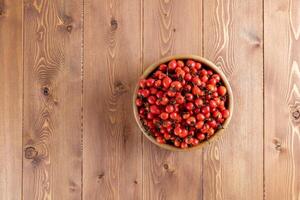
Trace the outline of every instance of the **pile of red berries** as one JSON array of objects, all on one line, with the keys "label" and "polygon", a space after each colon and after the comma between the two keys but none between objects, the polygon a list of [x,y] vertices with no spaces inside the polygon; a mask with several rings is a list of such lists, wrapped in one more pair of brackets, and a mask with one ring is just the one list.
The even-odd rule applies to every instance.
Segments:
[{"label": "pile of red berries", "polygon": [[148,133],[152,135],[158,143],[166,143],[181,148],[186,148],[198,145],[201,142],[208,139],[219,129],[223,128],[222,123],[229,117],[230,113],[227,107],[228,103],[228,97],[227,90],[222,81],[219,74],[211,70],[205,65],[190,59],[188,60],[172,60],[166,64],[162,64],[145,79],[140,80],[137,94],[136,105],[138,109],[138,113],[141,121]]}]

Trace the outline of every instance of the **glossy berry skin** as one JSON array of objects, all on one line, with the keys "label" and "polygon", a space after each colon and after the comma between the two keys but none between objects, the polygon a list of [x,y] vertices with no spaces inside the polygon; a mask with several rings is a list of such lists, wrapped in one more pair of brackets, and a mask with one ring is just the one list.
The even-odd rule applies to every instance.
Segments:
[{"label": "glossy berry skin", "polygon": [[139,107],[142,106],[143,103],[141,99],[136,99],[136,103],[135,101],[136,105],[137,106]]},{"label": "glossy berry skin", "polygon": [[216,131],[212,128],[210,128],[207,130],[207,134],[210,136],[212,136],[215,132]]},{"label": "glossy berry skin", "polygon": [[181,143],[181,148],[183,149],[188,148],[188,144],[184,142]]},{"label": "glossy berry skin", "polygon": [[205,116],[201,113],[199,113],[198,115],[197,113],[196,119],[199,121],[204,121],[205,120]]},{"label": "glossy berry skin", "polygon": [[[154,74],[154,78],[158,79],[159,80],[163,79],[166,75],[161,71],[159,70],[160,71],[156,71]],[[155,83],[154,82],[154,84],[155,84]],[[150,87],[150,86],[149,85],[149,87]]]},{"label": "glossy berry skin", "polygon": [[207,133],[207,132],[209,129],[210,128],[208,124],[204,124],[202,128],[201,129],[202,134],[203,133]]},{"label": "glossy berry skin", "polygon": [[195,101],[195,106],[199,108],[201,108],[201,105],[202,107],[204,103],[202,99],[201,98],[197,98]]},{"label": "glossy berry skin", "polygon": [[200,70],[202,66],[201,63],[198,62],[195,64],[195,68],[198,70]]},{"label": "glossy berry skin", "polygon": [[190,113],[184,113],[182,116],[182,118],[186,120],[187,119],[190,117]]},{"label": "glossy berry skin", "polygon": [[194,97],[193,94],[189,93],[186,93],[185,95],[185,99],[188,101],[193,101]]},{"label": "glossy berry skin", "polygon": [[167,105],[165,109],[166,112],[168,113],[172,113],[175,109],[173,105]]},{"label": "glossy berry skin", "polygon": [[181,138],[185,138],[188,134],[188,131],[186,129],[182,129],[182,131],[177,135]]},{"label": "glossy berry skin", "polygon": [[160,114],[160,112],[159,108],[155,105],[151,105],[150,107],[150,111],[151,113],[156,115],[159,114]]},{"label": "glossy berry skin", "polygon": [[178,67],[175,69],[177,77],[183,79],[185,76],[186,72],[180,68]]},{"label": "glossy berry skin", "polygon": [[143,79],[139,81],[139,87],[143,89],[144,88],[146,87],[146,82],[148,82],[144,79]]},{"label": "glossy berry skin", "polygon": [[213,128],[216,128],[217,126],[217,122],[214,120],[212,120],[208,122],[208,125]]},{"label": "glossy berry skin", "polygon": [[204,114],[206,114],[210,112],[210,107],[208,106],[204,106],[201,108],[201,112]]},{"label": "glossy berry skin", "polygon": [[167,105],[169,101],[170,100],[166,97],[162,97],[160,101],[160,104],[163,105]]},{"label": "glossy berry skin", "polygon": [[159,70],[165,72],[167,69],[167,65],[166,64],[162,64],[159,66]]},{"label": "glossy berry skin", "polygon": [[200,86],[201,84],[201,79],[199,77],[195,77],[192,79],[192,83],[195,85]]},{"label": "glossy berry skin", "polygon": [[216,91],[216,86],[211,84],[207,84],[206,87],[208,91],[212,92]]},{"label": "glossy berry skin", "polygon": [[212,113],[212,114],[215,119],[223,118],[222,117],[222,115],[220,111],[217,110]]},{"label": "glossy berry skin", "polygon": [[209,80],[208,83],[209,84],[213,85],[214,87],[216,85],[217,81],[217,80],[213,78]]},{"label": "glossy berry skin", "polygon": [[155,87],[157,88],[161,86],[162,85],[162,81],[160,80],[156,80],[154,84]]},{"label": "glossy berry skin", "polygon": [[163,138],[160,136],[159,135],[156,139],[157,142],[161,144],[164,144],[165,142],[164,138]]},{"label": "glossy berry skin", "polygon": [[219,96],[217,92],[216,91],[212,93],[212,97],[214,97],[215,98]]},{"label": "glossy berry skin", "polygon": [[218,93],[220,96],[224,96],[227,92],[227,89],[223,86],[221,86],[217,88]]},{"label": "glossy berry skin", "polygon": [[180,133],[181,135],[182,129],[180,127],[176,127],[174,130],[174,134],[178,136]]},{"label": "glossy berry skin", "polygon": [[192,79],[192,75],[190,73],[186,73],[188,74],[185,74],[184,78],[186,81],[190,81]]},{"label": "glossy berry skin", "polygon": [[221,80],[220,75],[216,74],[215,74],[211,76],[213,77],[212,78],[216,80],[216,82],[219,82]]},{"label": "glossy berry skin", "polygon": [[162,82],[163,87],[165,88],[169,88],[172,82],[172,79],[169,77],[165,77]]},{"label": "glossy berry skin", "polygon": [[176,60],[173,60],[169,62],[168,65],[169,70],[175,70],[177,66],[177,64]]},{"label": "glossy berry skin", "polygon": [[157,99],[158,98],[162,98],[164,96],[164,92],[162,91],[158,91],[156,94]]},{"label": "glossy berry skin", "polygon": [[154,94],[156,94],[158,90],[154,87],[151,87],[150,90],[150,94],[156,95]]},{"label": "glossy berry skin", "polygon": [[181,142],[179,140],[175,139],[174,144],[174,146],[179,147],[181,146]]},{"label": "glossy berry skin", "polygon": [[169,120],[164,120],[162,124],[162,126],[168,129],[172,124]]},{"label": "glossy berry skin", "polygon": [[193,146],[197,146],[199,144],[199,140],[195,138],[193,138],[192,143]]},{"label": "glossy berry skin", "polygon": [[193,112],[195,115],[201,112],[200,108],[195,108]]},{"label": "glossy berry skin", "polygon": [[184,67],[184,62],[181,60],[177,60],[177,67],[181,67],[180,68]]},{"label": "glossy berry skin", "polygon": [[147,131],[159,144],[172,145],[177,148],[188,148],[196,146],[205,141],[210,139],[222,126],[226,119],[230,117],[230,111],[228,108],[229,102],[228,92],[220,75],[201,62],[196,61],[192,59],[175,60],[175,59],[160,65],[147,77],[140,80],[138,84],[137,95],[134,104],[136,106],[140,120]]},{"label": "glossy berry skin", "polygon": [[151,78],[149,79],[147,79],[146,84],[147,87],[152,87],[155,82],[155,79]]},{"label": "glossy berry skin", "polygon": [[193,95],[198,96],[202,96],[203,91],[197,86],[194,86],[192,89],[192,91]]},{"label": "glossy berry skin", "polygon": [[141,96],[145,98],[149,96],[150,95],[150,91],[146,89],[145,89],[141,91]]},{"label": "glossy berry skin", "polygon": [[178,81],[173,81],[171,84],[171,88],[173,88],[178,91],[182,88],[182,84]]},{"label": "glossy berry skin", "polygon": [[170,114],[170,118],[174,120],[178,120],[179,116],[179,114],[175,112],[173,112]]},{"label": "glossy berry skin", "polygon": [[174,107],[175,112],[179,112],[179,109],[180,105],[179,104],[175,104]]},{"label": "glossy berry skin", "polygon": [[225,119],[228,118],[230,114],[228,110],[224,109],[226,110],[224,110],[220,113],[222,113],[222,117]]},{"label": "glossy berry skin", "polygon": [[196,64],[195,61],[191,60],[188,60],[186,63],[187,66],[191,68],[195,67]]},{"label": "glossy berry skin", "polygon": [[194,126],[196,122],[196,121],[195,117],[191,116],[192,117],[189,117],[186,121],[187,124],[191,126]]},{"label": "glossy berry skin", "polygon": [[212,100],[210,100],[209,104],[210,108],[216,108],[217,106],[217,105],[216,101]]},{"label": "glossy berry skin", "polygon": [[198,134],[197,138],[201,141],[205,139],[205,135],[203,133],[199,133],[201,134]]},{"label": "glossy berry skin", "polygon": [[188,134],[193,136],[195,133],[195,131],[191,129],[188,131]]},{"label": "glossy berry skin", "polygon": [[163,112],[160,114],[160,118],[163,120],[167,120],[169,118],[169,114],[165,112]]},{"label": "glossy berry skin", "polygon": [[167,92],[167,96],[170,97],[174,97],[176,94],[176,92],[172,90],[168,90]]},{"label": "glossy berry skin", "polygon": [[154,118],[154,114],[150,112],[148,113],[147,114],[147,119],[153,119]]},{"label": "glossy berry skin", "polygon": [[198,129],[201,129],[203,127],[204,123],[203,121],[198,121],[195,126],[197,130]]},{"label": "glossy berry skin", "polygon": [[149,96],[148,99],[148,103],[151,104],[155,104],[156,101],[156,97],[154,96]]},{"label": "glossy berry skin", "polygon": [[168,133],[164,133],[164,138],[165,140],[169,140],[171,137],[172,136]]},{"label": "glossy berry skin", "polygon": [[191,137],[186,137],[184,140],[184,142],[188,144],[192,144],[193,140],[193,138]]},{"label": "glossy berry skin", "polygon": [[179,104],[183,104],[185,101],[184,97],[180,94],[181,95],[176,95],[176,103]]},{"label": "glossy berry skin", "polygon": [[185,106],[187,110],[191,111],[192,110],[194,109],[194,104],[191,102],[186,103],[186,106]]},{"label": "glossy berry skin", "polygon": [[204,114],[205,118],[208,119],[211,117],[211,113],[209,111],[208,113]]},{"label": "glossy berry skin", "polygon": [[208,76],[204,75],[206,76],[202,76],[201,79],[201,81],[205,83],[208,81]]},{"label": "glossy berry skin", "polygon": [[184,88],[185,93],[186,92],[190,92],[192,90],[192,86],[190,85],[185,85]]}]

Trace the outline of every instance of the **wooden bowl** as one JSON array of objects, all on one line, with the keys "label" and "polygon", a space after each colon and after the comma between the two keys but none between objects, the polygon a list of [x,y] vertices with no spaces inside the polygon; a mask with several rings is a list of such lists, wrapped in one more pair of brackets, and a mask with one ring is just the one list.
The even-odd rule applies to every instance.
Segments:
[{"label": "wooden bowl", "polygon": [[233,98],[232,91],[227,79],[224,74],[215,64],[208,60],[202,57],[196,55],[192,55],[186,54],[188,55],[175,55],[163,58],[160,60],[152,64],[146,69],[142,75],[139,80],[146,78],[161,64],[166,63],[171,60],[174,59],[180,59],[184,60],[188,59],[192,59],[201,63],[205,64],[206,66],[219,74],[227,90],[229,98],[228,101],[228,108],[230,112],[230,116],[227,118],[223,124],[223,129],[220,129],[210,138],[209,139],[199,143],[199,145],[193,147],[189,147],[185,149],[178,148],[174,146],[167,144],[161,144],[157,142],[156,142],[155,138],[148,133],[145,129],[139,118],[138,109],[135,103],[135,101],[137,97],[137,93],[139,86],[139,84],[136,85],[133,96],[133,109],[135,118],[138,125],[141,130],[146,138],[147,138],[152,142],[162,148],[173,151],[189,151],[199,149],[210,143],[212,141],[218,138],[226,128],[228,125],[231,119],[233,111]]}]

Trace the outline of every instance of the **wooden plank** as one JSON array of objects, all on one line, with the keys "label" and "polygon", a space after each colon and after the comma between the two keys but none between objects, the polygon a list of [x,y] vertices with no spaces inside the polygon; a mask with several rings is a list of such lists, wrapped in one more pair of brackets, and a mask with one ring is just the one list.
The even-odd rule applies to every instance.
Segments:
[{"label": "wooden plank", "polygon": [[23,81],[22,48],[22,3],[16,0],[6,1],[0,0],[0,82],[0,167],[0,199],[7,199],[14,200],[21,199],[22,177],[22,111]]},{"label": "wooden plank", "polygon": [[204,152],[204,181],[205,185],[203,191],[204,199],[263,199],[263,48],[262,43],[263,39],[262,0],[231,1],[219,0],[207,1],[204,4],[204,56],[216,63],[224,72],[228,78],[233,90],[234,100],[234,113],[230,124],[223,136],[218,141],[211,144]]},{"label": "wooden plank", "polygon": [[299,47],[300,43],[299,37],[300,29],[300,21],[299,17],[300,11],[300,1],[289,1],[281,0],[277,1],[265,0],[264,12],[265,26],[264,30],[265,46],[265,77],[264,81],[265,89],[265,183],[266,199],[291,199],[295,200],[300,198],[300,159],[299,155],[300,151],[300,132],[299,128],[300,120],[300,70],[299,66],[300,62],[300,51]]},{"label": "wooden plank", "polygon": [[[174,54],[181,54],[179,53],[201,55],[202,51],[202,1],[197,0],[185,1],[174,1],[154,0],[156,1],[144,0],[144,67],[148,66],[162,57]],[[144,193],[144,199],[198,199],[202,199],[202,150],[188,153],[171,152],[160,148],[151,143],[145,138],[143,138],[144,144],[144,155],[143,159],[144,179],[143,183]]]},{"label": "wooden plank", "polygon": [[87,200],[98,199],[142,199],[142,158],[141,135],[133,117],[132,106],[132,93],[138,78],[141,71],[141,4],[139,0],[124,0],[120,1],[110,0],[106,1],[98,0],[85,0],[84,19],[85,28],[84,33],[84,133],[83,141],[84,139],[83,194],[83,198]]},{"label": "wooden plank", "polygon": [[62,1],[56,0],[54,1],[42,0],[40,1],[25,1],[24,14],[24,134],[23,141],[24,145],[23,194],[23,199],[81,199],[81,169],[82,162],[81,139],[81,94],[82,90],[81,71],[81,52],[82,26],[81,22],[83,7],[81,2]]}]

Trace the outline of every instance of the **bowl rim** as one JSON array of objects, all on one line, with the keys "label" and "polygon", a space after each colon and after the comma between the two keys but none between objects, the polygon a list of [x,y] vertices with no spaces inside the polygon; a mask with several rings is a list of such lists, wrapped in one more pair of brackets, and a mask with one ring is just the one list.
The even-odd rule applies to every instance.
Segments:
[{"label": "bowl rim", "polygon": [[[195,150],[200,149],[214,141],[219,138],[227,127],[232,117],[233,113],[233,96],[231,87],[225,75],[220,68],[216,66],[213,62],[203,57],[197,55],[191,54],[178,54],[176,55],[168,56],[161,59],[153,63],[145,69],[143,73],[139,78],[136,84],[133,95],[133,110],[135,119],[139,127],[143,134],[147,138],[153,143],[162,148],[172,151],[186,152]],[[167,144],[161,144],[156,142],[155,138],[150,135],[145,129],[139,117],[138,113],[138,109],[135,103],[137,96],[137,92],[139,88],[139,81],[142,79],[147,78],[149,74],[153,72],[159,65],[167,62],[174,59],[192,59],[204,64],[209,68],[210,68],[219,74],[227,90],[229,99],[228,110],[230,111],[230,115],[223,124],[223,129],[219,129],[211,138],[200,143],[196,146],[183,149]]]}]

